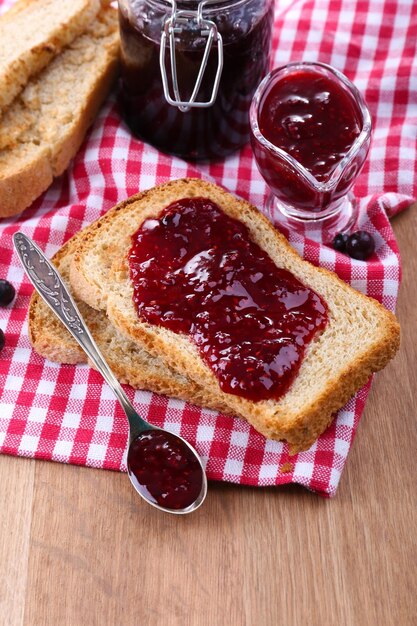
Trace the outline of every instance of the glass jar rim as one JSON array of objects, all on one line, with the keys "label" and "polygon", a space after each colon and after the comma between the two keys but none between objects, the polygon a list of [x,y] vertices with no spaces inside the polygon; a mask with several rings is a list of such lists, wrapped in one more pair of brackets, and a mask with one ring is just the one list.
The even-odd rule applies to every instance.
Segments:
[{"label": "glass jar rim", "polygon": [[[215,13],[217,10],[225,8],[232,8],[241,6],[253,1],[254,0],[179,0],[175,0],[177,10],[196,10],[200,4],[203,4],[203,11],[207,14]],[[158,7],[163,7],[168,9],[173,8],[173,4],[172,0],[145,0],[149,4]]]},{"label": "glass jar rim", "polygon": [[[370,136],[372,129],[372,124],[370,112],[362,95],[354,84],[341,72],[328,64],[319,61],[313,62],[302,61],[289,63],[274,69],[266,76],[258,86],[252,100],[249,114],[251,131],[258,142],[266,149],[273,154],[280,157],[301,174],[310,186],[314,187],[317,192],[326,192],[331,191],[336,187],[345,168],[356,156]],[[345,156],[342,158],[326,183],[321,183],[298,161],[284,150],[276,146],[267,139],[260,130],[258,120],[258,110],[262,99],[266,93],[266,89],[278,74],[284,74],[298,69],[320,69],[328,72],[338,79],[357,103],[362,119],[362,128],[360,133]]]}]

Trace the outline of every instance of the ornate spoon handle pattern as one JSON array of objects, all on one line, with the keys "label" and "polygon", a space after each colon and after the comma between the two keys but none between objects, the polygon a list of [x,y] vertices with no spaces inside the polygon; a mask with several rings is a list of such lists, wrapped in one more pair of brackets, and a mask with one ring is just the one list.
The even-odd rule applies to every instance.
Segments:
[{"label": "ornate spoon handle pattern", "polygon": [[26,272],[32,283],[38,292],[70,331],[76,337],[88,332],[81,320],[81,316],[73,300],[54,266],[48,261],[41,250],[34,242],[21,232],[17,232],[13,237],[16,250]]}]

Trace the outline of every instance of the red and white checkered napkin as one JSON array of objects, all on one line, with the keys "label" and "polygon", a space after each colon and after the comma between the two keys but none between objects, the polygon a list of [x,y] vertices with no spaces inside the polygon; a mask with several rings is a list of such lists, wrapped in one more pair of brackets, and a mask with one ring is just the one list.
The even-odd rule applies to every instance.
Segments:
[{"label": "red and white checkered napkin", "polygon": [[[128,427],[124,415],[98,373],[85,366],[60,366],[44,360],[32,351],[28,340],[27,309],[32,290],[12,249],[12,235],[18,228],[34,238],[50,257],[71,235],[126,197],[168,179],[186,176],[207,177],[263,208],[267,189],[257,170],[249,147],[221,163],[196,167],[164,155],[132,138],[119,117],[114,99],[106,104],[72,166],[23,216],[0,222],[0,277],[12,281],[19,293],[12,307],[0,309],[0,325],[6,336],[6,346],[0,354],[0,451],[4,453],[124,471]],[[357,289],[373,296],[393,311],[400,281],[400,256],[388,219],[417,198],[416,138],[417,134],[417,12],[412,1],[356,0],[294,0],[290,5],[277,2],[273,63],[275,67],[292,60],[319,60],[333,65],[347,74],[364,94],[373,115],[375,132],[370,156],[355,188],[361,208],[360,226],[375,234],[377,248],[374,260],[366,263],[352,260],[326,246],[291,234],[290,241],[307,260],[332,269]],[[182,435],[193,443],[206,461],[208,478],[258,486],[298,483],[328,496],[334,495],[369,391],[369,384],[340,410],[334,422],[309,451],[289,458],[287,445],[266,440],[243,421],[144,391],[126,390],[140,413],[148,420]]]}]

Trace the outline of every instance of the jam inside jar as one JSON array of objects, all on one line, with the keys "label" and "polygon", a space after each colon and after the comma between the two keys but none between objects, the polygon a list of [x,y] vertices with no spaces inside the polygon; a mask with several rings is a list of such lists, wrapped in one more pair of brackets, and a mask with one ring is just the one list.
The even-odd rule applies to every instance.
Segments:
[{"label": "jam inside jar", "polygon": [[[249,139],[249,107],[256,88],[268,71],[273,21],[273,0],[226,0],[199,2],[192,0],[183,0],[176,5],[166,0],[119,0],[119,16],[121,39],[121,104],[123,117],[134,134],[162,151],[190,160],[213,160],[222,158],[243,146]],[[168,102],[164,90],[163,73],[171,93],[175,92],[171,58],[175,59],[178,101],[190,101],[201,67],[205,68],[201,83],[193,103],[187,110]],[[212,45],[205,64],[204,57],[208,37],[206,24],[211,24],[220,36]],[[209,105],[218,73],[220,52],[222,57],[218,86],[213,103]],[[161,56],[161,40],[164,30],[167,34],[165,50]],[[169,19],[175,36],[171,39],[167,27]],[[206,21],[203,25],[198,21],[198,14]]]}]

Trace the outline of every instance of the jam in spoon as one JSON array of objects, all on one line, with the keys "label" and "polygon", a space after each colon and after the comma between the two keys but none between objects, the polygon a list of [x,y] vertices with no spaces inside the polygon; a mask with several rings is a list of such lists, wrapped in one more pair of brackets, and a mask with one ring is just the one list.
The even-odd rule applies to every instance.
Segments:
[{"label": "jam in spoon", "polygon": [[181,437],[150,424],[138,415],[98,348],[85,323],[74,301],[57,270],[46,258],[37,245],[23,233],[17,232],[13,237],[15,249],[30,280],[42,298],[57,316],[85,352],[109,385],[122,406],[129,423],[129,445],[127,459],[128,473],[132,484],[138,493],[150,504],[161,510],[177,514],[184,514],[196,510],[204,501],[207,491],[207,478],[200,458],[192,446]]}]

